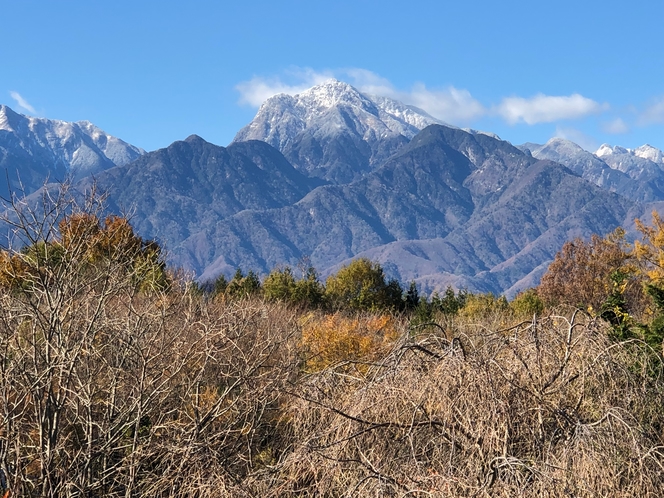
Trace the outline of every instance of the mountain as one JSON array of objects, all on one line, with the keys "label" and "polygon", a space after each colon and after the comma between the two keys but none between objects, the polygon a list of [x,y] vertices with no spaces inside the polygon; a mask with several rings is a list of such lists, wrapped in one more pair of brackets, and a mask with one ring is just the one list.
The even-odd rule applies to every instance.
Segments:
[{"label": "mountain", "polygon": [[544,145],[529,143],[517,148],[491,134],[442,125],[422,111],[389,99],[365,95],[345,83],[332,80],[296,96],[278,95],[265,102],[252,122],[240,131],[229,147],[218,147],[195,135],[145,155],[87,123],[64,123],[25,117],[3,107],[0,123],[0,156],[6,164],[21,165],[21,179],[28,175],[40,184],[48,177],[77,175],[79,192],[95,187],[108,194],[108,211],[128,214],[140,236],[157,239],[165,248],[170,263],[192,272],[202,282],[233,273],[237,267],[265,274],[277,265],[294,264],[306,257],[325,276],[360,255],[379,261],[389,275],[405,282],[416,280],[424,293],[443,289],[448,285],[511,295],[537,282],[562,244],[573,237],[607,233],[620,224],[628,228],[635,216],[643,217],[664,205],[663,153],[647,145],[634,150],[604,146],[595,155],[568,141],[554,138]]},{"label": "mountain", "polygon": [[7,196],[10,191],[23,191],[28,194],[40,188],[47,179],[51,181],[62,181],[67,178],[78,179],[120,165],[124,165],[138,158],[144,151],[106,133],[88,121],[70,122],[25,116],[17,113],[5,105],[0,105],[0,168],[8,173],[9,187],[4,180],[0,182],[0,195]]},{"label": "mountain", "polygon": [[260,139],[280,150],[295,167],[309,175],[318,177],[340,184],[359,179],[387,159],[421,130],[431,124],[442,123],[422,110],[385,97],[370,96],[360,92],[351,85],[332,79],[294,96],[280,94],[266,100],[252,121],[238,132],[233,142]]},{"label": "mountain", "polygon": [[621,171],[637,181],[655,184],[664,190],[664,153],[661,151],[647,144],[632,150],[618,146],[612,146],[604,144],[596,151],[595,155],[601,159],[614,169]]},{"label": "mountain", "polygon": [[169,147],[148,153],[129,164],[109,169],[97,175],[83,179],[76,186],[79,191],[89,190],[94,182],[98,190],[108,193],[108,207],[111,212],[125,212],[129,214],[136,229],[144,237],[155,238],[164,244],[169,251],[178,251],[179,243],[188,238],[204,241],[192,248],[192,255],[171,260],[177,264],[192,268],[188,261],[193,258],[205,261],[212,248],[207,246],[204,236],[222,220],[245,209],[266,210],[292,205],[321,183],[320,180],[308,178],[293,168],[277,150],[264,142],[254,141],[233,144],[226,148],[211,144],[193,134],[185,140],[173,143]]},{"label": "mountain", "polygon": [[587,151],[571,141],[560,138],[553,138],[543,145],[530,143],[520,146],[521,150],[528,150],[535,158],[552,160],[566,166],[578,175],[608,191],[615,192],[635,201],[644,202],[650,202],[664,199],[664,191],[660,190],[661,182],[652,182],[633,179],[625,172],[612,166],[596,155]]},{"label": "mountain", "polygon": [[[190,260],[195,269],[203,268],[201,280],[214,278],[220,272],[229,273],[238,266],[266,272],[277,264],[294,263],[305,255],[325,274],[354,257],[367,256],[382,262],[389,274],[405,281],[416,279],[427,292],[454,283],[485,291],[503,292],[516,286],[552,258],[565,241],[574,236],[606,232],[621,224],[633,203],[625,198],[606,191],[581,178],[562,165],[526,154],[508,143],[489,136],[432,124],[381,166],[358,181],[345,185],[330,185],[317,188],[295,204],[277,209],[243,211],[219,223],[206,237],[207,245],[214,248],[214,261]],[[181,243],[190,252],[202,240],[194,237]]]}]

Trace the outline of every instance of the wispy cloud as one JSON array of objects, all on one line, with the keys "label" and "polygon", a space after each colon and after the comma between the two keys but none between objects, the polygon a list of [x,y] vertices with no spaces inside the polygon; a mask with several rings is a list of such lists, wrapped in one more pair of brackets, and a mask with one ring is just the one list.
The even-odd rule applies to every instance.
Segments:
[{"label": "wispy cloud", "polygon": [[498,115],[511,125],[522,122],[530,125],[583,118],[589,115],[599,113],[608,109],[608,104],[602,104],[576,93],[568,96],[551,96],[540,94],[530,98],[525,98],[516,96],[504,98],[498,105],[489,106],[482,103],[471,95],[469,90],[452,86],[440,88],[431,88],[422,83],[414,83],[410,89],[397,89],[389,80],[369,70],[361,68],[345,68],[333,70],[316,71],[310,68],[300,68],[294,67],[284,72],[282,76],[264,77],[257,76],[247,81],[239,83],[236,88],[240,94],[239,103],[258,107],[268,98],[278,93],[297,94],[332,77],[347,81],[364,93],[392,98],[420,108],[442,121],[458,125],[468,125],[487,115]]},{"label": "wispy cloud", "polygon": [[641,114],[639,117],[639,124],[644,126],[654,124],[660,124],[664,123],[664,96],[663,96],[651,102]]},{"label": "wispy cloud", "polygon": [[394,98],[399,93],[390,81],[370,70],[359,68],[348,68],[336,72],[341,77],[346,76],[351,84],[363,92],[368,94]]},{"label": "wispy cloud", "polygon": [[348,68],[336,70],[316,71],[310,68],[288,70],[283,77],[255,77],[250,80],[239,83],[236,88],[240,94],[239,103],[258,107],[268,98],[279,93],[294,95],[333,77],[345,80],[364,93],[393,98],[421,108],[433,116],[449,123],[465,124],[484,115],[487,111],[480,102],[473,98],[469,91],[451,86],[441,89],[429,89],[422,83],[417,83],[409,90],[399,90],[387,79],[369,70],[358,68]]},{"label": "wispy cloud", "polygon": [[26,111],[32,114],[36,114],[36,110],[31,104],[16,91],[10,91],[9,93],[11,97],[16,103],[21,110]]},{"label": "wispy cloud", "polygon": [[569,127],[562,127],[558,126],[554,134],[554,137],[566,139],[576,143],[584,149],[591,152],[596,151],[600,145],[596,139],[577,129]]},{"label": "wispy cloud", "polygon": [[469,91],[464,89],[458,89],[452,86],[440,89],[429,89],[422,83],[415,83],[410,90],[399,90],[387,79],[369,70],[357,68],[340,70],[341,76],[349,77],[350,83],[361,91],[368,94],[389,97],[420,108],[442,121],[459,124],[466,124],[480,117],[486,113],[485,107],[471,95]]},{"label": "wispy cloud", "polygon": [[510,124],[516,124],[522,122],[531,125],[542,123],[549,123],[564,120],[578,119],[601,112],[609,108],[608,104],[601,104],[579,94],[573,94],[569,96],[549,96],[540,93],[531,98],[515,97],[506,97],[494,110]]},{"label": "wispy cloud", "polygon": [[334,76],[332,72],[319,72],[309,68],[292,68],[285,72],[284,78],[278,76],[268,77],[255,76],[251,79],[237,84],[235,88],[240,94],[240,104],[247,105],[254,107],[259,107],[264,101],[273,96],[282,93],[292,95],[300,93]]},{"label": "wispy cloud", "polygon": [[423,83],[418,83],[413,86],[411,91],[405,94],[402,99],[407,103],[414,105],[423,109],[432,115],[446,122],[458,124],[468,124],[484,115],[487,111],[485,107],[477,100],[473,97],[469,91],[464,89],[458,89],[452,86],[442,89],[428,89]]},{"label": "wispy cloud", "polygon": [[602,123],[602,130],[609,134],[624,134],[630,131],[628,125],[624,121],[624,120],[618,117],[612,120]]}]

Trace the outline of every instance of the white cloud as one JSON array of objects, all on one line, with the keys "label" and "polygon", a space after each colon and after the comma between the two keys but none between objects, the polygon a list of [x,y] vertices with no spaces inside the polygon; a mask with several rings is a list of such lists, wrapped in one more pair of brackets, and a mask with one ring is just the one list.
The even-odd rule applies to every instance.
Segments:
[{"label": "white cloud", "polygon": [[580,118],[606,110],[610,107],[578,94],[567,96],[551,96],[540,94],[530,98],[524,98],[516,96],[504,98],[499,105],[487,106],[475,99],[467,89],[460,89],[453,86],[442,88],[429,88],[423,83],[416,83],[409,89],[398,89],[387,79],[369,70],[361,68],[347,68],[318,71],[308,68],[292,67],[280,76],[268,77],[256,76],[250,80],[239,83],[236,87],[240,94],[239,103],[258,107],[268,98],[279,93],[294,95],[303,91],[330,78],[336,78],[346,81],[364,93],[393,98],[402,102],[419,107],[440,120],[454,125],[468,125],[489,114],[497,114],[511,124],[524,122],[530,125]]},{"label": "white cloud", "polygon": [[569,96],[548,96],[540,93],[531,98],[513,97],[504,98],[500,104],[494,110],[510,124],[515,124],[521,122],[531,125],[541,123],[547,123],[561,120],[578,119],[588,115],[598,113],[608,109],[608,104],[601,104],[579,94],[573,94]]},{"label": "white cloud", "polygon": [[610,121],[602,123],[602,130],[607,133],[612,134],[624,134],[629,132],[629,128],[627,124],[620,118],[616,118]]},{"label": "white cloud", "polygon": [[[239,83],[236,88],[240,93],[240,103],[258,107],[268,98],[279,93],[294,95],[326,80],[334,77],[345,80],[362,92],[373,95],[388,97],[419,107],[442,121],[457,124],[466,124],[486,113],[484,106],[472,96],[468,90],[456,88],[452,86],[442,89],[429,89],[422,83],[416,83],[410,91],[396,89],[390,81],[371,71],[360,68],[347,68],[336,70],[316,71],[310,68],[293,68],[285,73],[284,77],[255,77],[248,81]],[[291,82],[286,83],[284,78]]]},{"label": "white cloud", "polygon": [[422,83],[415,83],[410,90],[398,90],[385,78],[365,69],[352,68],[343,70],[344,74],[350,77],[351,84],[364,93],[387,97],[421,108],[433,116],[443,121],[458,124],[466,124],[486,114],[487,110],[480,102],[473,98],[469,91],[464,89],[458,89],[452,86],[442,89],[430,90]]},{"label": "white cloud", "polygon": [[421,108],[430,114],[444,121],[455,124],[468,124],[474,120],[483,116],[487,111],[485,107],[471,95],[469,91],[464,89],[458,89],[452,86],[445,89],[435,90],[429,90],[423,83],[416,83],[408,96],[406,102]]},{"label": "white cloud", "polygon": [[600,145],[598,141],[592,137],[577,129],[566,127],[557,127],[553,137],[566,139],[576,143],[578,145],[587,151],[592,152],[596,151]]},{"label": "white cloud", "polygon": [[351,68],[338,71],[342,75],[348,76],[351,85],[357,88],[362,92],[373,95],[395,98],[399,93],[389,80],[369,70],[358,68]]},{"label": "white cloud", "polygon": [[395,88],[389,80],[369,70],[357,68],[353,68],[339,71],[349,77],[352,85],[364,93],[393,98],[407,104],[419,107],[440,120],[457,124],[466,124],[484,115],[487,111],[480,102],[473,98],[469,91],[464,89],[458,89],[452,86],[442,89],[430,90],[422,83],[415,83],[409,91],[399,90]]},{"label": "white cloud", "polygon": [[254,76],[251,80],[238,83],[235,88],[240,94],[240,104],[245,104],[254,107],[259,107],[264,101],[273,96],[282,93],[293,95],[300,93],[334,76],[331,72],[317,72],[310,68],[292,68],[285,72],[285,77],[294,83],[284,82],[280,76],[267,78],[258,76]]},{"label": "white cloud", "polygon": [[653,101],[642,113],[639,118],[639,124],[644,125],[655,124],[659,124],[664,123],[664,97],[660,97],[660,98]]},{"label": "white cloud", "polygon": [[37,114],[35,108],[27,102],[27,100],[22,97],[18,92],[14,91],[10,91],[9,93],[12,99],[14,99],[17,105],[21,110],[26,111],[33,114]]}]

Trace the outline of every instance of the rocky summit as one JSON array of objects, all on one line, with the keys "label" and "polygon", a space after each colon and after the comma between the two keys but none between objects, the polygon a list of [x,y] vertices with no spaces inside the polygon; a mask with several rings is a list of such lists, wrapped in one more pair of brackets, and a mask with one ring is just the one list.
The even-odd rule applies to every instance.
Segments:
[{"label": "rocky summit", "polygon": [[294,166],[307,174],[338,183],[345,183],[358,179],[379,165],[428,125],[442,123],[422,110],[388,98],[366,95],[345,83],[333,79],[295,96],[281,94],[270,98],[261,107],[252,122],[238,132],[233,142],[247,141],[251,139],[264,141],[281,151]]}]

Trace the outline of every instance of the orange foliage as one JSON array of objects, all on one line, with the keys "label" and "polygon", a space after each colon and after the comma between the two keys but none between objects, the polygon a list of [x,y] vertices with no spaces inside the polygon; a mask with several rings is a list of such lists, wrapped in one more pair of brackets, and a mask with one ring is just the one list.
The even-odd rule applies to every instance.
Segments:
[{"label": "orange foliage", "polygon": [[25,247],[19,252],[0,251],[0,286],[30,288],[38,280],[43,284],[57,278],[58,273],[64,271],[72,271],[71,263],[82,264],[78,268],[84,271],[93,270],[101,262],[119,264],[118,268],[134,273],[136,282],[142,290],[157,289],[164,289],[167,285],[165,266],[161,258],[161,251],[157,243],[144,240],[136,234],[126,218],[111,215],[106,218],[102,224],[96,215],[85,213],[77,213],[62,219],[58,225],[60,236],[54,240],[37,242],[31,246]]},{"label": "orange foliage", "polygon": [[[597,310],[613,290],[615,284],[611,276],[617,271],[631,276],[634,272],[631,249],[624,239],[624,231],[620,228],[603,238],[594,234],[587,243],[578,238],[564,244],[549,267],[547,272],[542,278],[537,294],[548,305],[568,304],[574,306],[587,307]],[[632,285],[634,293],[638,293],[637,285]]]},{"label": "orange foliage", "polygon": [[81,244],[95,239],[100,231],[99,220],[95,215],[85,213],[81,213],[62,219],[59,224],[59,229],[61,237],[60,243],[68,250]]},{"label": "orange foliage", "polygon": [[[369,362],[374,361],[390,350],[399,335],[394,319],[391,315],[384,314],[378,315],[348,317],[338,313],[320,317],[313,314],[306,315],[302,321],[302,340],[304,348],[308,353],[305,368],[309,371],[318,371],[330,366],[345,362]],[[366,370],[366,366],[358,365],[358,370],[362,371]]]},{"label": "orange foliage", "polygon": [[141,238],[134,234],[133,229],[126,218],[112,215],[106,218],[102,227],[98,218],[94,215],[84,213],[73,215],[62,220],[59,224],[61,238],[60,242],[64,248],[70,250],[74,249],[81,250],[85,253],[85,258],[91,261],[95,261],[106,258],[131,257],[138,255],[145,244]]}]

